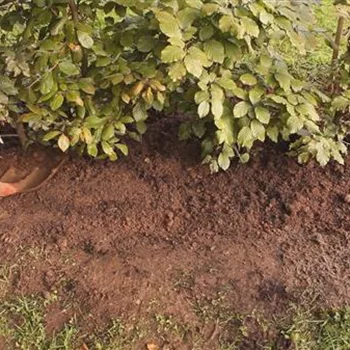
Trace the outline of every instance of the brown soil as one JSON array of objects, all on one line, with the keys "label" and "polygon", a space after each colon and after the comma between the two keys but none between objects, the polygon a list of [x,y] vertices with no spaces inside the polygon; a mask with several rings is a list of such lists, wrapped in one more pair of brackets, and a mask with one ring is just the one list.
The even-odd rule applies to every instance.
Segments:
[{"label": "brown soil", "polygon": [[[199,165],[198,145],[178,142],[173,132],[176,121],[158,120],[151,127],[151,131],[141,145],[134,145],[130,158],[114,163],[71,158],[53,179],[37,192],[0,200],[0,260],[10,266],[15,264],[19,268],[11,276],[11,289],[14,294],[46,293],[57,290],[67,311],[63,316],[59,309],[53,311],[48,320],[48,328],[54,329],[69,318],[72,313],[77,313],[83,328],[90,329],[106,322],[117,315],[140,318],[148,312],[151,304],[156,301],[163,313],[174,314],[187,323],[193,317],[188,300],[208,300],[224,293],[226,302],[236,311],[245,313],[258,309],[267,314],[282,314],[291,302],[300,300],[306,290],[317,297],[320,304],[331,307],[350,303],[350,204],[346,197],[350,190],[350,162],[344,167],[333,164],[324,169],[313,163],[302,167],[275,147],[270,147],[256,154],[249,165],[235,165],[226,173],[211,175],[205,166]],[[13,149],[1,153],[0,174],[13,160]]]}]

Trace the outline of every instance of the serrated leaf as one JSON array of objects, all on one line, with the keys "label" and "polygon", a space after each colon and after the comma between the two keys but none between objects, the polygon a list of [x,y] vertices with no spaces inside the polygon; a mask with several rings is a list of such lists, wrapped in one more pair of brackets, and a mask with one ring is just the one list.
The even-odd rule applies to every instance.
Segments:
[{"label": "serrated leaf", "polygon": [[331,105],[334,110],[343,110],[349,106],[350,104],[350,100],[342,96],[338,96],[334,98]]},{"label": "serrated leaf", "polygon": [[223,114],[224,108],[223,104],[224,100],[225,97],[224,92],[218,85],[213,85],[211,89],[211,109],[213,114],[216,119],[220,118]]},{"label": "serrated leaf", "polygon": [[316,157],[317,162],[323,167],[327,165],[330,160],[330,152],[328,148],[325,148],[323,144],[322,143],[318,143],[320,144],[317,144],[316,149],[317,150]]},{"label": "serrated leaf", "polygon": [[291,133],[296,133],[302,129],[304,124],[302,120],[299,117],[295,116],[291,116],[287,121],[287,125]]},{"label": "serrated leaf", "polygon": [[253,136],[250,127],[246,126],[242,128],[238,134],[237,140],[240,145],[244,147],[251,148],[251,147],[253,143]]},{"label": "serrated leaf", "polygon": [[251,130],[253,137],[263,142],[265,141],[265,137],[266,133],[264,125],[259,121],[257,120],[253,120],[251,123]]},{"label": "serrated leaf", "polygon": [[202,75],[203,70],[203,66],[202,66],[200,61],[189,55],[187,56],[186,56],[184,61],[185,65],[186,68],[188,72],[198,78]]},{"label": "serrated leaf", "polygon": [[288,91],[290,90],[291,84],[291,77],[289,75],[278,73],[275,74],[275,79],[276,79],[283,90]]},{"label": "serrated leaf", "polygon": [[242,17],[241,20],[241,24],[245,31],[247,33],[251,36],[254,37],[258,37],[260,32],[259,26],[257,24],[254,20],[247,17]]},{"label": "serrated leaf", "polygon": [[174,16],[169,13],[165,11],[159,11],[156,13],[156,17],[159,22],[162,33],[169,37],[181,37],[181,32],[179,24]]},{"label": "serrated leaf", "polygon": [[225,56],[225,52],[224,45],[220,42],[216,40],[209,40],[204,43],[204,50],[208,58],[214,62],[221,63],[221,65],[224,61]]},{"label": "serrated leaf", "polygon": [[171,63],[179,61],[183,59],[185,55],[185,51],[181,48],[177,46],[171,46],[169,45],[163,50],[161,54],[161,58],[164,63]]},{"label": "serrated leaf", "polygon": [[230,32],[233,25],[234,24],[233,17],[232,15],[225,15],[223,16],[222,16],[219,22],[219,26],[220,30],[224,33]]},{"label": "serrated leaf", "polygon": [[181,62],[176,62],[176,63],[171,66],[170,66],[168,74],[169,74],[169,76],[174,82],[177,81],[181,80],[186,74],[187,73],[185,65]]},{"label": "serrated leaf", "polygon": [[264,89],[258,86],[253,89],[249,91],[249,98],[250,102],[254,105],[261,101],[261,98],[265,91]]},{"label": "serrated leaf", "polygon": [[185,29],[192,25],[195,20],[200,16],[200,11],[197,10],[192,8],[184,8],[184,9],[178,12],[177,17],[181,28]]}]

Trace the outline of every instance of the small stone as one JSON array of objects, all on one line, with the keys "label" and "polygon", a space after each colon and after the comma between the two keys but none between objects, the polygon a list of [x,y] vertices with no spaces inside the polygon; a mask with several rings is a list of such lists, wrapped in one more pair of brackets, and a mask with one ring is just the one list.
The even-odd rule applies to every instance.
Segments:
[{"label": "small stone", "polygon": [[43,298],[46,300],[48,300],[52,297],[51,296],[50,292],[46,291],[43,291],[42,296],[43,294]]},{"label": "small stone", "polygon": [[345,195],[344,200],[345,203],[350,204],[350,194],[346,194],[348,195]]},{"label": "small stone", "polygon": [[68,246],[68,242],[66,238],[60,238],[57,240],[57,244],[59,248],[61,251],[65,250]]}]

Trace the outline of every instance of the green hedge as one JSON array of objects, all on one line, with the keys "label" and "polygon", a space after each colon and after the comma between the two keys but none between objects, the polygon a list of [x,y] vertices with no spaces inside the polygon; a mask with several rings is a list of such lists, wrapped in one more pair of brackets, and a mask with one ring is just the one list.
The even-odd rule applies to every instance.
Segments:
[{"label": "green hedge", "polygon": [[120,154],[128,155],[127,139],[138,139],[146,132],[148,115],[151,110],[162,111],[165,116],[172,111],[180,111],[189,117],[179,131],[181,140],[196,136],[202,143],[204,161],[210,164],[213,171],[228,168],[232,159],[237,158],[242,162],[249,161],[249,152],[257,142],[287,140],[294,134],[298,140],[291,145],[292,153],[298,155],[300,163],[315,157],[322,166],[333,158],[342,163],[347,150],[343,142],[347,129],[343,123],[336,122],[335,109],[346,108],[341,96],[332,104],[331,98],[292,76],[283,60],[274,49],[277,42],[286,38],[304,54],[313,42],[312,32],[313,18],[309,1],[233,0],[117,0],[113,1],[37,0],[23,2],[0,0],[1,19],[0,92],[0,120],[13,125],[23,122],[30,138],[46,143],[55,144],[65,152],[70,148],[75,148],[93,157],[117,159]]}]

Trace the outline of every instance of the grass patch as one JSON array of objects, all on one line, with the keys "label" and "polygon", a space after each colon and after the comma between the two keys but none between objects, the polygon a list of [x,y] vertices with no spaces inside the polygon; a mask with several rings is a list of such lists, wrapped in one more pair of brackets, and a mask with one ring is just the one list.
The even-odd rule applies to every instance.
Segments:
[{"label": "grass patch", "polygon": [[313,5],[313,8],[316,19],[315,32],[315,40],[314,44],[304,56],[296,48],[291,45],[287,39],[281,42],[277,46],[277,50],[287,63],[293,73],[298,77],[309,81],[319,86],[323,86],[327,81],[330,74],[330,66],[333,52],[331,47],[326,44],[327,37],[334,39],[337,26],[338,14],[333,0],[321,0],[320,3]]},{"label": "grass patch", "polygon": [[0,311],[0,336],[4,338],[7,348],[12,350],[16,348],[26,350],[70,350],[74,349],[74,342],[77,331],[72,324],[67,324],[59,333],[49,336],[46,332],[44,319],[45,315],[44,311],[45,307],[49,301],[44,300],[40,298],[28,298],[24,297],[12,302],[3,304]]},{"label": "grass patch", "polygon": [[146,319],[136,319],[128,323],[118,318],[113,320],[104,329],[93,334],[85,335],[74,320],[63,326],[59,332],[48,336],[45,325],[46,307],[52,302],[57,300],[54,294],[51,300],[45,300],[41,298],[27,297],[17,299],[11,302],[2,304],[0,310],[0,341],[5,340],[2,349],[7,350],[21,349],[26,350],[75,350],[79,349],[98,350],[128,350],[145,348],[150,341],[159,344],[159,350],[163,349],[164,344],[180,346],[187,346],[192,349],[201,350],[210,348],[212,350],[236,350],[250,348],[273,350],[293,349],[302,350],[350,350],[350,307],[328,311],[317,311],[303,307],[294,307],[289,310],[289,315],[287,319],[277,321],[267,320],[262,316],[255,313],[243,316],[236,313],[225,305],[221,303],[222,299],[209,302],[197,304],[193,312],[199,317],[196,321],[184,323],[179,320],[176,315],[156,314]]},{"label": "grass patch", "polygon": [[293,321],[291,325],[284,333],[285,337],[291,340],[297,350],[345,350],[350,349],[350,307],[346,307],[338,310],[334,310],[327,312],[317,312],[313,313],[312,311],[299,308],[295,308],[294,313]]}]

